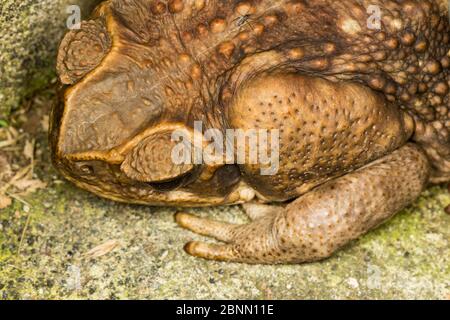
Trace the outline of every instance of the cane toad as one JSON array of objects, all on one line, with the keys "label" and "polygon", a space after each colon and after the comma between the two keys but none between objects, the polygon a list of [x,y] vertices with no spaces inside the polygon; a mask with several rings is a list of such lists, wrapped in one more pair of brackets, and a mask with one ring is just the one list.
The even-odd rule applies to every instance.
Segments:
[{"label": "cane toad", "polygon": [[[446,0],[225,0],[109,0],[99,4],[89,21],[82,22],[80,28],[68,32],[61,43],[57,61],[57,69],[63,90],[63,102],[52,111],[51,139],[54,164],[65,177],[80,187],[106,198],[129,203],[179,207],[242,204],[252,221],[245,225],[236,225],[179,213],[175,217],[179,225],[200,234],[215,238],[223,244],[191,242],[184,247],[189,254],[208,259],[249,263],[300,263],[326,258],[345,244],[382,223],[416,199],[428,184],[450,182],[450,54],[448,9]],[[243,138],[249,144],[240,151],[249,159],[253,148],[268,144],[267,150],[277,150],[277,168],[269,174],[262,174],[265,163],[254,161],[231,161],[217,156],[213,162],[174,162],[173,151],[178,145],[172,136],[176,130],[189,137],[187,145],[200,135],[200,145],[212,140],[205,132],[226,133],[232,129],[247,132],[278,132],[272,138],[252,140],[250,136]],[[231,156],[238,152],[238,146],[232,146]]]}]

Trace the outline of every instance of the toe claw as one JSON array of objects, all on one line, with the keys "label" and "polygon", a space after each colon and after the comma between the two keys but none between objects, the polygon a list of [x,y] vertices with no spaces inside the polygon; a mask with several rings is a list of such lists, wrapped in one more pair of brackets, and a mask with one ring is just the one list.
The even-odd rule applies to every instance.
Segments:
[{"label": "toe claw", "polygon": [[188,214],[181,212],[177,212],[174,217],[175,218],[175,222],[179,225],[184,228],[188,228],[188,227],[185,223],[187,215],[188,216],[189,216]]},{"label": "toe claw", "polygon": [[220,241],[229,242],[234,238],[235,230],[237,226],[232,224],[210,220],[210,219],[201,218],[187,213],[180,213],[175,214],[175,221],[182,227],[198,234],[212,237]]},{"label": "toe claw", "polygon": [[189,255],[201,258],[210,260],[225,261],[232,261],[237,259],[237,255],[233,250],[232,246],[228,245],[219,245],[203,243],[203,242],[192,241],[187,243],[184,247],[184,249]]}]

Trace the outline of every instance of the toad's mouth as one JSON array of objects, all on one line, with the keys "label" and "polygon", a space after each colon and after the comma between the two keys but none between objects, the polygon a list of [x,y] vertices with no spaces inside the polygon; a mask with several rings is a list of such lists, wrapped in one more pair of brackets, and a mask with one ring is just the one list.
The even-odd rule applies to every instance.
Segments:
[{"label": "toad's mouth", "polygon": [[198,176],[198,170],[196,171],[192,171],[171,179],[166,181],[160,182],[147,182],[146,184],[152,188],[158,191],[163,192],[167,192],[171,191],[178,190],[184,187],[188,187],[193,181],[195,181]]},{"label": "toad's mouth", "polygon": [[250,188],[241,181],[239,171],[235,166],[231,174],[228,165],[217,170],[214,179],[204,180],[204,168],[198,167],[187,173],[164,181],[152,182],[142,182],[131,179],[124,174],[119,165],[109,164],[103,161],[95,160],[73,160],[54,158],[54,163],[66,179],[83,189],[87,190],[101,197],[120,202],[146,205],[196,207],[203,206],[237,204],[245,202],[240,194]]},{"label": "toad's mouth", "polygon": [[194,165],[192,161],[178,162],[174,158],[174,151],[177,146],[177,142],[172,139],[174,132],[180,132],[190,140],[193,134],[191,130],[179,123],[173,123],[171,124],[162,124],[147,129],[140,133],[130,140],[123,144],[106,151],[98,150],[93,150],[71,153],[65,153],[60,150],[60,156],[72,162],[95,161],[100,161],[119,168],[121,173],[130,180],[147,184],[162,190],[175,188],[188,183],[198,170],[198,166]]}]

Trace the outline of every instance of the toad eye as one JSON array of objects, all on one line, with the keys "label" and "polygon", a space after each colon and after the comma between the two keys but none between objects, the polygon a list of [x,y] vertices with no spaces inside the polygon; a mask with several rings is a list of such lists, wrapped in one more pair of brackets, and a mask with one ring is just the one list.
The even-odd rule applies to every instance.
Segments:
[{"label": "toad eye", "polygon": [[80,167],[80,171],[84,173],[85,174],[89,174],[89,175],[94,173],[94,170],[92,166],[88,165],[83,165]]},{"label": "toad eye", "polygon": [[76,163],[75,166],[77,172],[82,175],[92,175],[94,174],[94,170],[93,166],[85,163]]}]

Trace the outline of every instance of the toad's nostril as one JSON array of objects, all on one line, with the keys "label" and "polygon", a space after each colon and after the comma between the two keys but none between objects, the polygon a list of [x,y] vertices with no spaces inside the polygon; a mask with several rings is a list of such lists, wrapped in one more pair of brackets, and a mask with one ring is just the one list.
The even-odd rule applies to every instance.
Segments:
[{"label": "toad's nostril", "polygon": [[58,54],[57,65],[57,69],[60,80],[63,84],[74,84],[92,70],[98,66],[109,51],[111,47],[111,39],[106,29],[105,22],[101,19],[82,22],[80,29],[70,31],[64,38],[61,43]]}]

